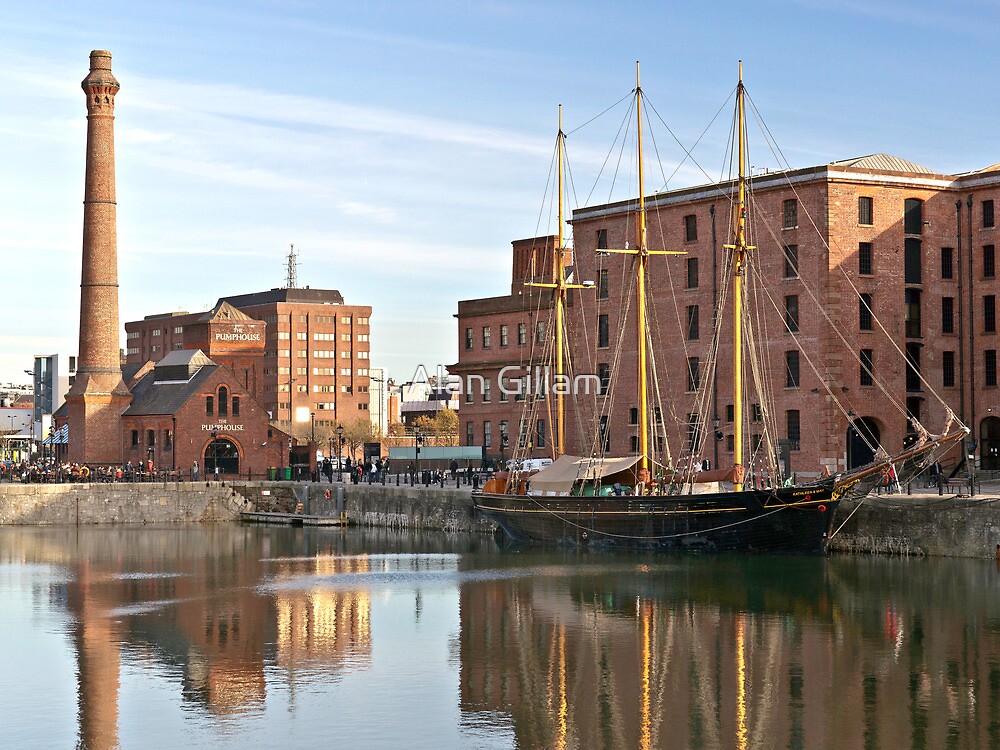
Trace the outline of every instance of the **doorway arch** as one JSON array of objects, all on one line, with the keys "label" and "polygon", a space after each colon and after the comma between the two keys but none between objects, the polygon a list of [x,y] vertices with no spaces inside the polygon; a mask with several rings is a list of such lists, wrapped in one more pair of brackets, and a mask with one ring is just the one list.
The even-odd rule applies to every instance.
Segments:
[{"label": "doorway arch", "polygon": [[214,474],[217,466],[219,474],[239,474],[240,456],[239,448],[231,439],[224,437],[215,437],[204,449],[203,462],[206,478]]},{"label": "doorway arch", "polygon": [[979,452],[981,469],[993,471],[1000,468],[1000,417],[987,417],[980,422]]},{"label": "doorway arch", "polygon": [[853,419],[847,430],[847,469],[849,470],[872,463],[877,449],[880,443],[880,430],[875,420],[869,417]]}]

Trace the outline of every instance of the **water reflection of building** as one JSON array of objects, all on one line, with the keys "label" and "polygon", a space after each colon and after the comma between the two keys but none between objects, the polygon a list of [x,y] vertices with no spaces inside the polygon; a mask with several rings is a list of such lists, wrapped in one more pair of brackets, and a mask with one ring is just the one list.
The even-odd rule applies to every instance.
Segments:
[{"label": "water reflection of building", "polygon": [[[371,649],[371,604],[369,592],[362,590],[344,590],[317,587],[307,590],[279,588],[274,597],[277,627],[275,663],[290,669],[300,666],[323,666],[336,667],[347,657],[355,666],[359,660],[369,661]],[[350,557],[318,555],[308,560],[307,572],[314,575],[327,576],[348,573],[364,573],[369,571],[368,557]],[[301,575],[301,565],[297,563],[295,572],[284,575]]]},{"label": "water reflection of building", "polygon": [[120,691],[123,659],[140,668],[178,676],[180,688],[179,700],[218,716],[263,711],[268,689],[268,668],[281,664],[289,682],[328,676],[347,661],[354,667],[371,661],[371,604],[366,592],[327,589],[319,585],[283,589],[274,596],[258,587],[276,565],[285,581],[367,571],[367,558],[321,554],[294,558],[294,565],[270,558],[288,551],[271,547],[268,536],[239,529],[187,528],[188,529],[56,530],[20,533],[18,545],[3,547],[3,558],[67,567],[67,582],[58,584],[55,601],[64,604],[72,616],[71,634],[77,662],[80,745],[92,749],[119,747]]},{"label": "water reflection of building", "polygon": [[461,710],[477,721],[513,729],[518,747],[672,748],[677,747],[993,747],[1000,722],[1000,639],[982,637],[983,629],[1000,630],[1000,607],[991,602],[988,613],[980,607],[982,592],[996,589],[998,573],[990,568],[991,581],[968,581],[942,571],[936,596],[926,597],[922,583],[906,581],[908,566],[875,562],[898,575],[866,573],[867,586],[851,585],[862,560],[838,560],[790,567],[780,579],[751,580],[761,569],[741,575],[735,565],[710,581],[679,570],[676,575],[651,574],[644,586],[642,576],[530,578],[490,581],[464,586],[461,595]]}]

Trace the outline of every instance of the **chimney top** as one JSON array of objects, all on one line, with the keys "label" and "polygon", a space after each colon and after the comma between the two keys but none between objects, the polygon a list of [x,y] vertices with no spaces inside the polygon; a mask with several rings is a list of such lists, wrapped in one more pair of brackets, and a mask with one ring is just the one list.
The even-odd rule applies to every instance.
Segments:
[{"label": "chimney top", "polygon": [[90,70],[111,70],[111,53],[106,50],[93,50],[90,54]]}]

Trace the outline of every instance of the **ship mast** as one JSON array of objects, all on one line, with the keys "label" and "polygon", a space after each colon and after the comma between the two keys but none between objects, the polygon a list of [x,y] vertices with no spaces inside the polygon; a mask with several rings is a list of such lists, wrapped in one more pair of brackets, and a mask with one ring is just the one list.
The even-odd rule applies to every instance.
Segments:
[{"label": "ship mast", "polygon": [[640,469],[649,471],[649,431],[646,335],[646,308],[645,285],[649,255],[646,238],[646,214],[644,194],[644,176],[642,142],[642,103],[639,64],[637,60],[636,65],[636,107],[637,129],[638,189],[638,222],[637,231],[638,251],[636,267],[637,311],[637,362],[638,372]]},{"label": "ship mast", "polygon": [[564,357],[563,322],[568,290],[590,288],[591,285],[568,283],[565,274],[565,256],[568,251],[564,242],[564,188],[565,134],[562,128],[562,106],[559,104],[558,113],[557,156],[558,194],[558,218],[557,241],[552,253],[552,282],[525,282],[526,286],[554,289],[554,351],[556,381],[559,385],[556,394],[556,417],[553,429],[553,460],[565,453],[565,408]]},{"label": "ship mast", "polygon": [[636,249],[603,249],[598,252],[636,255],[635,280],[637,300],[637,368],[640,471],[648,472],[650,465],[649,434],[649,402],[647,368],[646,284],[649,256],[685,254],[679,251],[649,250],[647,243],[647,235],[642,142],[642,95],[639,64],[637,60],[635,97],[636,107],[638,175],[638,205],[636,234],[637,244]]},{"label": "ship mast", "polygon": [[[739,471],[743,464],[744,437],[743,432],[743,390],[742,386],[743,374],[742,337],[743,279],[745,274],[748,251],[755,248],[747,245],[746,232],[747,215],[746,202],[744,86],[742,76],[742,61],[739,60],[739,79],[736,96],[738,126],[737,130],[738,148],[738,190],[734,223],[735,231],[734,244],[730,246],[734,253],[734,294],[733,298],[734,320],[733,327],[734,387],[734,465],[737,471],[737,479],[741,479]],[[744,488],[742,481],[734,482],[734,491],[740,491]]]}]

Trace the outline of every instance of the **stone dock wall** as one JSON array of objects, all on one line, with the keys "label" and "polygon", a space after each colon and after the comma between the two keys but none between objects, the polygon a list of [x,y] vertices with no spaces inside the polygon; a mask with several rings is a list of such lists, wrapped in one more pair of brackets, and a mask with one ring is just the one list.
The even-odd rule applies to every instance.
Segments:
[{"label": "stone dock wall", "polygon": [[[163,483],[65,484],[34,484],[0,483],[0,525],[161,524],[193,522],[204,523],[238,520],[240,511],[256,509],[294,512],[301,502],[304,515],[339,516],[338,485],[285,482],[216,483],[167,482]],[[369,485],[346,485],[342,507],[352,525],[398,529],[420,529],[456,532],[491,532],[492,525],[472,515],[470,490]]]},{"label": "stone dock wall", "polygon": [[[471,495],[469,489],[453,489],[282,482],[206,483],[172,482],[143,484],[32,484],[0,483],[0,525],[157,524],[230,522],[238,519],[240,510],[272,510],[292,512],[301,504],[304,515],[337,516],[343,509],[351,525],[382,528],[473,533],[492,533],[493,524],[472,514]],[[901,555],[995,558],[1000,542],[1000,498],[995,496],[953,497],[896,495],[869,498],[856,512],[854,506],[842,504],[829,549],[834,552]],[[338,489],[343,489],[343,499],[338,503]]]},{"label": "stone dock wall", "polygon": [[[964,497],[927,495],[915,496],[872,496],[859,507],[843,503],[834,526],[835,533],[830,542],[830,551],[839,552],[902,555],[995,558],[1000,550],[1000,498],[993,496]],[[836,531],[842,523],[843,529]]]},{"label": "stone dock wall", "polygon": [[[337,491],[342,487],[344,496],[342,508],[352,525],[396,529],[414,529],[484,533],[493,532],[492,523],[474,516],[471,503],[471,491],[467,489],[451,489],[372,485],[346,485],[279,483],[256,483],[236,483],[233,489],[260,510],[291,510],[301,501],[303,513],[308,515],[337,516],[341,508],[338,504]],[[324,497],[328,491],[331,498]]]},{"label": "stone dock wall", "polygon": [[43,484],[0,483],[0,525],[78,525],[101,524],[154,524],[195,522],[206,523],[235,520],[246,503],[230,487],[220,483],[197,483],[169,482],[141,484],[124,483],[106,484],[93,483]]}]

